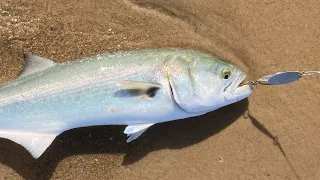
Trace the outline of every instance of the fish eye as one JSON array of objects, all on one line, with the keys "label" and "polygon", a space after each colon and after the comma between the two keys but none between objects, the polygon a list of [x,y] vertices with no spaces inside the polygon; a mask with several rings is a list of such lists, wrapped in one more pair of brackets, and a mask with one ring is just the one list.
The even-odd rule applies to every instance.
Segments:
[{"label": "fish eye", "polygon": [[224,79],[229,79],[231,75],[231,71],[228,69],[224,68],[223,70],[222,68],[221,74]]}]

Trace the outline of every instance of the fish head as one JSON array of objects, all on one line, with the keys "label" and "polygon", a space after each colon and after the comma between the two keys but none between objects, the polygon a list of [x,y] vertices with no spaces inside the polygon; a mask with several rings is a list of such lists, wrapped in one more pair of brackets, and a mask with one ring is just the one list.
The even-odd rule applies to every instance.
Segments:
[{"label": "fish head", "polygon": [[253,91],[252,85],[246,85],[240,86],[240,83],[246,78],[246,73],[235,65],[223,61],[216,57],[210,56],[198,56],[192,59],[195,59],[188,63],[180,63],[179,67],[181,70],[179,75],[172,75],[172,79],[170,83],[175,101],[180,107],[188,112],[205,112],[212,111],[219,108],[239,101],[249,96]]}]

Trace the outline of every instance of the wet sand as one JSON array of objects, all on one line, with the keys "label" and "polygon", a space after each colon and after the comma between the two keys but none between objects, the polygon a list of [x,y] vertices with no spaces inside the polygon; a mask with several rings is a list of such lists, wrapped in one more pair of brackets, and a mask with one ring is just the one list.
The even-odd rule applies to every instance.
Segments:
[{"label": "wet sand", "polygon": [[[320,179],[320,76],[304,78],[294,83],[282,86],[256,86],[255,91],[248,99],[200,117],[160,124],[151,128],[138,140],[129,144],[125,144],[124,126],[111,126],[76,129],[64,133],[56,139],[43,156],[36,160],[22,147],[8,140],[0,139],[0,179],[171,179],[307,179]],[[87,0],[0,0],[0,83],[14,79],[22,68],[23,61],[22,56],[26,51],[52,59],[58,63],[109,51],[164,47],[178,47],[198,50],[217,55],[243,68],[248,74],[249,80],[280,71],[295,70],[299,71],[320,69],[320,4],[318,0],[285,0],[281,1],[267,0],[232,0],[227,2],[219,0],[188,0],[184,1],[132,0],[91,1]],[[243,112],[250,110],[250,118],[243,118]]]}]

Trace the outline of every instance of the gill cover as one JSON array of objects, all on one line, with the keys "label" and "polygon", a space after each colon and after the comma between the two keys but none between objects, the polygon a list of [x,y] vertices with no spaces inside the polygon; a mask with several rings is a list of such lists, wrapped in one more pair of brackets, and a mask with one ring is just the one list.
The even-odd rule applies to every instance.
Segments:
[{"label": "gill cover", "polygon": [[195,112],[202,112],[208,110],[203,107],[209,107],[210,105],[208,99],[204,99],[205,95],[201,96],[198,94],[201,94],[199,88],[198,89],[194,73],[191,67],[194,65],[195,61],[189,60],[181,57],[177,57],[170,61],[167,65],[167,69],[168,77],[171,88],[175,102],[183,109],[188,112],[194,113]]}]

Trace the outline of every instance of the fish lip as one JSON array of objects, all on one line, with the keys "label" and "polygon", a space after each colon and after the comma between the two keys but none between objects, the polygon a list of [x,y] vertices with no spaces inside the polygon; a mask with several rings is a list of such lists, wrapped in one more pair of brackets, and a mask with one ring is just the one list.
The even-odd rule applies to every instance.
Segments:
[{"label": "fish lip", "polygon": [[239,98],[241,96],[246,96],[246,97],[251,94],[252,88],[250,85],[240,85],[244,80],[246,78],[246,74],[245,73],[241,73],[241,74],[233,79],[230,83],[224,90],[224,96],[226,100],[231,100],[235,98]]}]

